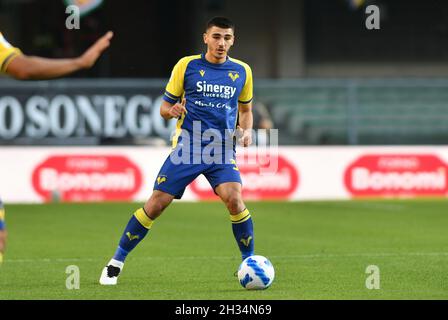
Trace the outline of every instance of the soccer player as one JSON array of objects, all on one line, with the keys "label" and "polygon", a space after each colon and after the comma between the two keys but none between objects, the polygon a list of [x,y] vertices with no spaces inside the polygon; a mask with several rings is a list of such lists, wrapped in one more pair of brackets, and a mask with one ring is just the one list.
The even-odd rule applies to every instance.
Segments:
[{"label": "soccer player", "polygon": [[[208,21],[203,39],[208,51],[204,54],[184,57],[175,65],[166,89],[160,109],[161,116],[165,119],[178,118],[176,133],[173,139],[173,149],[160,170],[154,185],[154,190],[148,201],[133,214],[124,231],[115,254],[102,272],[99,283],[103,285],[115,285],[127,256],[146,235],[151,228],[155,220],[173,200],[181,198],[187,185],[202,173],[206,177],[214,191],[222,200],[229,211],[234,236],[239,247],[243,259],[254,254],[254,236],[251,216],[242,199],[242,184],[239,171],[235,159],[234,133],[239,132],[238,140],[245,148],[251,144],[253,83],[251,68],[245,63],[229,57],[228,52],[234,43],[234,25],[228,18],[216,17]],[[220,160],[227,155],[231,156],[224,161],[205,161],[200,157],[205,155],[210,140],[200,138],[210,129],[224,137],[218,143],[216,139],[212,142],[215,148],[210,157],[216,156]],[[177,157],[188,160],[179,163]],[[240,126],[235,131],[237,120]],[[199,153],[200,162],[195,161]],[[230,148],[226,147],[230,140]]]},{"label": "soccer player", "polygon": [[[64,76],[79,70],[91,68],[102,53],[110,44],[110,40],[112,39],[113,33],[109,31],[99,39],[79,57],[64,59],[52,59],[34,56],[29,56],[24,54],[18,49],[9,44],[0,31],[0,72],[8,75],[20,80],[43,79],[50,79]],[[5,217],[5,212],[2,203],[0,199],[0,264],[2,263],[7,235],[4,221]]]}]

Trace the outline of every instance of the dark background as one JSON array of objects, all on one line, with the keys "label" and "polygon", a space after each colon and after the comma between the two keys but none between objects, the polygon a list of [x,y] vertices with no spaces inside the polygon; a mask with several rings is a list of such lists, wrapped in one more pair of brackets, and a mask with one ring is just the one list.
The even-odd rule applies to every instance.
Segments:
[{"label": "dark background", "polygon": [[[433,65],[444,66],[448,61],[448,2],[439,0],[419,1],[400,0],[388,1],[366,1],[357,9],[350,0],[280,0],[276,1],[198,0],[184,1],[180,0],[162,1],[134,0],[125,2],[106,0],[100,7],[81,19],[81,30],[66,30],[65,25],[65,3],[61,0],[0,0],[0,29],[9,41],[22,49],[25,53],[50,57],[64,57],[78,55],[108,29],[115,32],[113,44],[106,54],[92,70],[78,73],[71,77],[101,77],[166,78],[175,62],[182,56],[197,53],[204,49],[201,43],[203,29],[207,20],[216,15],[226,15],[235,21],[237,40],[232,55],[248,62],[253,66],[255,76],[263,78],[298,78],[318,76],[322,77],[344,76],[348,74],[359,76],[402,76],[426,74],[429,72],[419,72],[418,64],[430,64],[435,76],[448,74]],[[371,3],[379,6],[381,10],[381,29],[373,31],[365,29],[365,7]],[[393,72],[370,72],[372,66],[387,66],[396,64],[407,66]],[[300,55],[299,66],[289,70],[279,65],[278,60],[296,59]],[[340,68],[348,64],[350,68],[345,70]],[[330,71],[321,67],[332,66]],[[289,53],[288,47],[296,50]]]}]

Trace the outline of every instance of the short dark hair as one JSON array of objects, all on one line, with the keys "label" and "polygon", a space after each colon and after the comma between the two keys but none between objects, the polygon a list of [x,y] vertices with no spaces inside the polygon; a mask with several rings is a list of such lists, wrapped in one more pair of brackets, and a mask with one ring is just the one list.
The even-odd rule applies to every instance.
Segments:
[{"label": "short dark hair", "polygon": [[214,17],[207,22],[206,27],[206,31],[212,27],[215,26],[220,28],[227,29],[231,28],[234,32],[235,31],[235,27],[233,22],[229,19],[225,17],[219,16],[215,17]]}]

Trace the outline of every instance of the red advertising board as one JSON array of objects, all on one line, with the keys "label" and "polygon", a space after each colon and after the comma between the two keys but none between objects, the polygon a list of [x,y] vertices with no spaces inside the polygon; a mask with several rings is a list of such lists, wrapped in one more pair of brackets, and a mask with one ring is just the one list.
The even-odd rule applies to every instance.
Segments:
[{"label": "red advertising board", "polygon": [[355,197],[384,196],[445,196],[448,192],[448,166],[438,156],[430,154],[372,154],[361,156],[348,166],[344,175],[344,181],[346,189]]},{"label": "red advertising board", "polygon": [[139,168],[128,158],[120,155],[56,155],[49,157],[37,166],[34,170],[32,176],[32,184],[35,191],[46,201],[56,200],[80,202],[83,201],[119,201],[132,200],[136,192],[140,189],[142,182],[142,175]]}]

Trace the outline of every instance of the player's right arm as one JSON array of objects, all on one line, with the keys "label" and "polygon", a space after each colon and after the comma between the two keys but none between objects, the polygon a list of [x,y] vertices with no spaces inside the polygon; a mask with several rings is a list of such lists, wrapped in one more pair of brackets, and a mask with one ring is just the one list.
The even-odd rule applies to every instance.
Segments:
[{"label": "player's right arm", "polygon": [[163,100],[160,109],[160,113],[163,118],[167,120],[174,118],[178,118],[185,112],[187,112],[185,105],[186,104],[186,100],[187,99],[183,98],[181,103],[177,102],[178,103],[173,104],[167,101]]},{"label": "player's right arm", "polygon": [[179,118],[182,114],[187,112],[186,107],[186,99],[182,97],[182,100],[179,104],[179,100],[184,94],[184,78],[188,59],[182,57],[174,67],[172,71],[171,76],[167,85],[160,108],[160,113],[163,118],[167,120],[173,118]]},{"label": "player's right arm", "polygon": [[88,49],[80,56],[76,58],[62,59],[51,59],[33,56],[29,56],[22,54],[18,54],[10,60],[4,70],[9,75],[20,80],[43,79],[51,79],[67,75],[76,71],[91,68],[104,50],[110,45],[110,41],[113,35],[113,32],[109,32],[99,39]]}]

